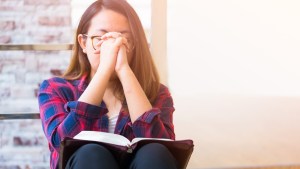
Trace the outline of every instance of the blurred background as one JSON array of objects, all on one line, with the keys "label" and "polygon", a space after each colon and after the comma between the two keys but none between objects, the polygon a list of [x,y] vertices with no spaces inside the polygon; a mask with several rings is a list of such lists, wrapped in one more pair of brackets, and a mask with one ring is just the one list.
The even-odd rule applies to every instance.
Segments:
[{"label": "blurred background", "polygon": [[[239,168],[272,166],[276,167],[293,166],[297,168],[300,164],[300,30],[300,1],[296,0],[198,0],[187,0],[183,1],[169,0],[127,0],[137,12],[143,24],[149,42],[150,48],[161,75],[162,82],[169,87],[173,96],[175,107],[174,120],[177,139],[193,139],[195,146],[188,168]],[[93,0],[0,0],[0,45],[11,44],[52,44],[67,45],[73,43],[73,34],[82,13]],[[55,51],[0,50],[0,114],[19,113],[38,113],[38,106],[36,96],[40,83],[45,79],[60,74],[68,64],[71,52],[67,50]],[[49,153],[39,120],[0,120],[0,168],[49,169]]]}]

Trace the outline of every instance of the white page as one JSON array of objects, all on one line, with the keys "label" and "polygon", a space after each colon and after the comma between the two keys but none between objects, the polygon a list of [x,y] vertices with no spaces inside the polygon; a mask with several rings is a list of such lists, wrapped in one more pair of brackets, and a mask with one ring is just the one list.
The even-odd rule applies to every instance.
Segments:
[{"label": "white page", "polygon": [[141,140],[155,140],[170,141],[175,141],[171,139],[161,138],[145,138],[139,137],[141,138],[135,138],[131,141],[131,145]]},{"label": "white page", "polygon": [[130,145],[130,143],[128,139],[123,136],[115,134],[105,132],[95,131],[82,131],[74,137],[74,139],[87,140],[97,141],[101,142],[114,144],[117,145],[126,146]]}]

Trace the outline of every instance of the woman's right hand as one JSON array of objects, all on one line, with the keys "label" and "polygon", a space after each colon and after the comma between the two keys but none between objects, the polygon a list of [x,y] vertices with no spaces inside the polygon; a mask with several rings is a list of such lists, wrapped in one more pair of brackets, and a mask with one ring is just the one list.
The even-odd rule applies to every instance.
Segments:
[{"label": "woman's right hand", "polygon": [[109,81],[112,75],[115,70],[116,60],[117,62],[117,56],[120,48],[123,44],[123,39],[120,35],[122,34],[115,32],[109,32],[102,36],[102,39],[97,45],[98,52],[96,49],[94,52],[94,56],[92,57],[99,57],[99,62],[98,67],[96,71],[92,76],[89,84],[78,100],[79,101],[94,105],[100,105],[103,99],[103,97]]},{"label": "woman's right hand", "polygon": [[123,39],[121,35],[121,33],[115,32],[108,32],[102,36],[102,40],[100,46],[100,62],[98,67],[98,71],[100,68],[101,70],[109,72],[111,75],[114,71],[117,59],[117,56],[120,48],[123,44]]}]

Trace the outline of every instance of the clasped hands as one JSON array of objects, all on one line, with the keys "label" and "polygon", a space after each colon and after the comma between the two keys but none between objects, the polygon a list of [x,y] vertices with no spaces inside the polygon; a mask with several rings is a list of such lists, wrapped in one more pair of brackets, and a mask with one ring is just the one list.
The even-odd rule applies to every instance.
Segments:
[{"label": "clasped hands", "polygon": [[130,53],[130,46],[127,39],[120,33],[118,32],[108,32],[101,37],[101,41],[97,44],[96,43],[97,49],[93,52],[96,54],[100,54],[100,61],[98,69],[103,69],[112,73],[113,73],[115,70],[118,75],[120,71],[121,71],[125,69],[130,69],[128,61]]}]

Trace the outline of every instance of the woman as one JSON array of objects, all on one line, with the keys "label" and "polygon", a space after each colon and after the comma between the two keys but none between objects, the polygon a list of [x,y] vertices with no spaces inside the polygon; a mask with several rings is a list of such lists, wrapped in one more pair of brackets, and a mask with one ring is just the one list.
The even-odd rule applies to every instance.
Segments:
[{"label": "woman", "polygon": [[[175,139],[172,117],[174,111],[173,102],[168,89],[159,82],[159,78],[151,56],[141,23],[137,15],[130,5],[124,0],[97,0],[84,13],[79,23],[74,44],[73,54],[70,65],[62,77],[55,77],[45,81],[41,84],[40,91],[38,96],[43,129],[48,140],[51,153],[51,169],[58,168],[59,150],[60,142],[66,137],[73,137],[81,131],[86,130],[109,132],[122,135],[131,140],[136,137],[147,137]],[[157,169],[164,168],[176,168],[176,162],[167,148],[159,144],[148,144],[137,151],[127,166],[119,166],[118,162],[106,148],[95,144],[88,144],[78,149],[68,161],[67,168],[83,168],[92,169],[97,168],[101,169],[128,168],[153,168]]]}]

